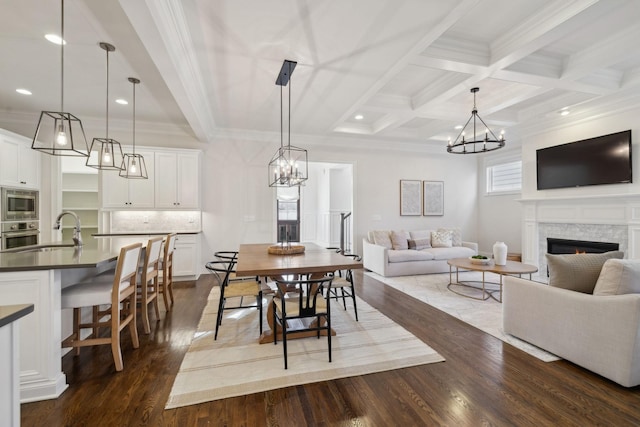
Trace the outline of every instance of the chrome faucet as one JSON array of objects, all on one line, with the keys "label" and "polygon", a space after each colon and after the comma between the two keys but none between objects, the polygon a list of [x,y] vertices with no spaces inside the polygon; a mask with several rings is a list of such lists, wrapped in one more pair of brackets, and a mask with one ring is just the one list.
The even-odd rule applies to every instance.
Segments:
[{"label": "chrome faucet", "polygon": [[74,217],[77,224],[75,225],[72,239],[76,247],[82,246],[83,244],[81,233],[81,227],[80,220],[76,213],[69,211],[64,211],[59,214],[53,227],[53,229],[58,230],[61,228],[61,219],[64,215],[68,214]]}]

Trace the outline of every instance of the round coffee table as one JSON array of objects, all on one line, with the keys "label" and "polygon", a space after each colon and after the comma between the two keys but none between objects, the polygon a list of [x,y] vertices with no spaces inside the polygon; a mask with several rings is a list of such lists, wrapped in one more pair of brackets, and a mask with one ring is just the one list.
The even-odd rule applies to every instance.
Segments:
[{"label": "round coffee table", "polygon": [[[455,258],[447,261],[450,267],[450,280],[447,288],[453,292],[462,296],[475,299],[484,300],[491,298],[502,303],[502,277],[505,275],[516,275],[529,274],[529,279],[531,279],[531,274],[538,271],[537,266],[526,264],[516,261],[507,260],[506,265],[495,265],[492,259],[488,264],[473,264],[469,258]],[[482,281],[459,281],[459,269],[465,270],[482,272]],[[470,288],[483,291],[480,297],[466,294],[456,289],[456,287]],[[485,272],[490,272],[498,274],[500,279],[498,283],[485,281]],[[456,279],[453,283],[452,276],[454,266],[455,268]],[[494,293],[499,293],[499,298],[495,297]],[[488,288],[487,285],[495,285]],[[499,288],[494,288],[496,284]]]}]

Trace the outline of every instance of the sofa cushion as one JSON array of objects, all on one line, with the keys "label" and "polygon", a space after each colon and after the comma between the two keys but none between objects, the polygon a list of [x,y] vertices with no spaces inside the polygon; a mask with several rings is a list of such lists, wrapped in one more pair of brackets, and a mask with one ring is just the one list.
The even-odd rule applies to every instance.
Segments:
[{"label": "sofa cushion", "polygon": [[431,232],[431,244],[433,248],[443,248],[452,247],[452,233],[448,230],[439,230]]},{"label": "sofa cushion", "polygon": [[446,260],[456,258],[466,258],[472,256],[476,254],[474,250],[467,247],[459,246],[457,247],[441,248],[437,248],[425,249],[420,252],[428,252],[432,254],[435,260]]},{"label": "sofa cushion", "polygon": [[410,237],[409,232],[402,230],[400,231],[391,231],[391,237],[392,249],[396,250],[400,250],[409,249],[408,245],[408,241]]},{"label": "sofa cushion", "polygon": [[635,293],[640,293],[640,261],[636,260],[616,259],[607,259],[603,266],[593,291],[593,295],[617,295]]},{"label": "sofa cushion", "polygon": [[432,253],[426,252],[429,250],[425,250],[419,251],[406,249],[408,250],[388,250],[388,258],[390,263],[404,262],[415,261],[427,261],[435,259]]},{"label": "sofa cushion", "polygon": [[452,246],[462,246],[462,242],[461,229],[459,228],[439,228],[438,231],[447,231],[451,232],[452,240]]},{"label": "sofa cushion", "polygon": [[580,254],[546,254],[546,257],[549,270],[549,285],[552,286],[590,294],[593,293],[595,285],[599,276],[603,265],[608,259],[615,258],[623,258],[624,253],[620,251],[613,251],[599,254],[592,253]]},{"label": "sofa cushion", "polygon": [[428,239],[430,243],[432,229],[430,230],[419,230],[417,231],[410,231],[410,239],[416,240],[421,239]]},{"label": "sofa cushion", "polygon": [[420,250],[424,249],[431,248],[430,239],[431,238],[425,238],[421,239],[409,239],[408,242],[408,247],[409,249]]},{"label": "sofa cushion", "polygon": [[389,231],[385,230],[373,230],[372,233],[373,239],[373,243],[384,247],[390,249],[392,248],[392,244]]}]

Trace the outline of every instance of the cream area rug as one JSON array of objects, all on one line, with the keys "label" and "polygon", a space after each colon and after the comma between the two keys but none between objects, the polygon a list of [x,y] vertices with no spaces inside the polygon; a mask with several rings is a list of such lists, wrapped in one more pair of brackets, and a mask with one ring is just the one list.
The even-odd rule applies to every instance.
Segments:
[{"label": "cream area rug", "polygon": [[[556,356],[517,338],[504,333],[502,326],[502,304],[491,298],[483,301],[464,297],[453,292],[447,288],[449,281],[449,273],[394,277],[384,277],[372,272],[365,272],[365,274],[379,281],[459,319],[499,339],[516,347],[545,362],[555,361],[561,359]],[[482,274],[478,272],[461,272],[459,277],[460,281],[482,281]],[[493,273],[485,273],[486,281],[499,283],[499,276]],[[467,291],[458,287],[457,289],[467,293],[476,291]],[[482,291],[477,291],[476,295],[480,295]],[[455,281],[455,274],[452,279]]]},{"label": "cream area rug", "polygon": [[[219,289],[216,285],[212,290],[196,333],[175,379],[167,404],[166,409],[291,386],[444,361],[443,357],[423,342],[360,299],[357,300],[359,322],[356,322],[351,304],[347,302],[347,311],[336,300],[331,301],[332,328],[337,332],[332,338],[332,363],[328,362],[327,337],[288,340],[288,370],[284,369],[282,342],[263,344],[258,343],[259,327],[257,309],[227,310],[218,334],[218,339],[214,341],[214,334],[219,293]],[[265,299],[264,314],[267,306]],[[264,328],[268,327],[265,319]]]}]

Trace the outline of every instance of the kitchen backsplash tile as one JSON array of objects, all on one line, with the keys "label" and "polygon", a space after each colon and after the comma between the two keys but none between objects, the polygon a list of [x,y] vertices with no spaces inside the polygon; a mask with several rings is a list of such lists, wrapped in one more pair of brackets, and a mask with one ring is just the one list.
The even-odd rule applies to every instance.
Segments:
[{"label": "kitchen backsplash tile", "polygon": [[201,232],[201,211],[113,211],[111,214],[111,221],[110,233],[137,232]]}]

